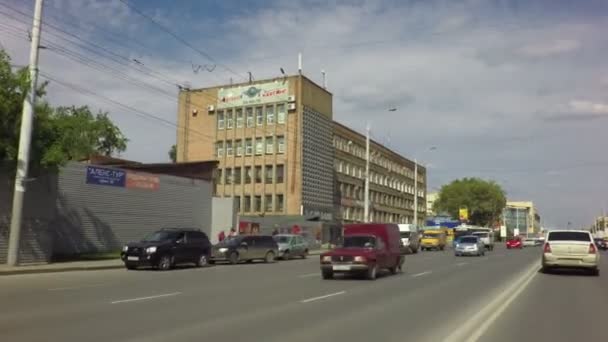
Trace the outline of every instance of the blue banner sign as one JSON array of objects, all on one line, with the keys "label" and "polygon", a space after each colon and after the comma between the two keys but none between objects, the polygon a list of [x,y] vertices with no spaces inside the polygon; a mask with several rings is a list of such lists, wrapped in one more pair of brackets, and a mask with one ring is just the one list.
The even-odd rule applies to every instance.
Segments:
[{"label": "blue banner sign", "polygon": [[126,172],[122,170],[105,168],[93,166],[87,166],[86,173],[87,171],[86,179],[86,183],[89,184],[103,185],[119,187],[125,187],[126,181]]}]

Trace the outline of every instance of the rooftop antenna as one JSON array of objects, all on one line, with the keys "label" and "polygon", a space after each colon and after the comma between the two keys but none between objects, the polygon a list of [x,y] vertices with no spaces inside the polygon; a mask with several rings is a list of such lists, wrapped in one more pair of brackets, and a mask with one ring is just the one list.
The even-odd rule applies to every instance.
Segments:
[{"label": "rooftop antenna", "polygon": [[283,83],[285,83],[287,79],[287,75],[282,67],[280,67],[280,71],[283,76]]},{"label": "rooftop antenna", "polygon": [[322,69],[321,71],[322,75],[323,82],[322,82],[324,90],[325,89],[327,89],[327,79],[325,70]]},{"label": "rooftop antenna", "polygon": [[253,79],[252,72],[249,71],[248,73],[249,77],[249,83],[252,83]]},{"label": "rooftop antenna", "polygon": [[302,54],[300,51],[298,54],[298,72],[301,76],[302,74]]}]

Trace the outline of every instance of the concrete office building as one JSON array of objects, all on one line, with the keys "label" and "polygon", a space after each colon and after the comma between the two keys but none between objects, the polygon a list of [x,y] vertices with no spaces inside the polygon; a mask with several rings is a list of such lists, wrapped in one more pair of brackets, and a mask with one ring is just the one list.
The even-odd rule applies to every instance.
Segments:
[{"label": "concrete office building", "polygon": [[[332,94],[303,75],[296,75],[247,83],[181,91],[179,95],[177,157],[178,162],[213,160],[219,161],[216,177],[216,194],[222,197],[234,197],[238,210],[243,216],[292,215],[318,216],[325,220],[361,221],[363,193],[363,179],[365,167],[365,137],[333,121]],[[410,222],[413,211],[413,163],[373,141],[372,147],[370,192],[371,196],[370,217],[375,221]],[[424,220],[425,169],[419,167],[420,206],[422,211],[419,219]],[[343,141],[352,141],[350,148],[344,147]],[[350,171],[356,164],[357,170],[354,175]]]},{"label": "concrete office building", "polygon": [[529,201],[508,201],[504,210],[503,211],[503,215],[508,236],[513,236],[515,231],[518,229],[520,234],[536,234],[540,233],[541,229],[540,216],[533,202]]}]

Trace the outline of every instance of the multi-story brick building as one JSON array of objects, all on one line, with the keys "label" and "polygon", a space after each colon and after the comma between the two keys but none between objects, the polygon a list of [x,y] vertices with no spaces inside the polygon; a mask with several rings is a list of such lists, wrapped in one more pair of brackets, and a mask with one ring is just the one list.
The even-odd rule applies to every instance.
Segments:
[{"label": "multi-story brick building", "polygon": [[[239,212],[243,215],[317,215],[327,220],[362,221],[362,183],[365,167],[365,137],[333,121],[332,94],[302,75],[297,75],[247,83],[192,90],[182,90],[179,95],[177,157],[178,162],[210,160],[218,159],[219,163],[216,180],[217,196],[235,198]],[[373,141],[370,174],[370,218],[376,221],[411,222],[413,214],[413,162]],[[425,169],[419,166],[420,220],[424,220]],[[344,148],[344,141],[350,141],[350,147]]]}]

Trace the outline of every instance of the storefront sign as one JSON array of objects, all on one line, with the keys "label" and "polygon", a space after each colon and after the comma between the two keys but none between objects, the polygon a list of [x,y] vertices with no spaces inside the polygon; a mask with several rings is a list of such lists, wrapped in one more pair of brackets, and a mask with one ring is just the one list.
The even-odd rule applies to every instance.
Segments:
[{"label": "storefront sign", "polygon": [[160,182],[159,177],[151,175],[142,174],[140,173],[128,172],[126,180],[126,188],[134,188],[155,191],[159,189]]},{"label": "storefront sign", "polygon": [[286,82],[268,82],[270,83],[255,84],[230,88],[223,88],[218,91],[218,102],[217,107],[218,109],[243,106],[277,102],[284,102],[288,100],[289,93],[288,90],[288,86]]},{"label": "storefront sign", "polygon": [[120,187],[125,187],[126,179],[126,172],[122,170],[105,168],[93,166],[87,166],[86,171],[86,184],[102,185]]}]

